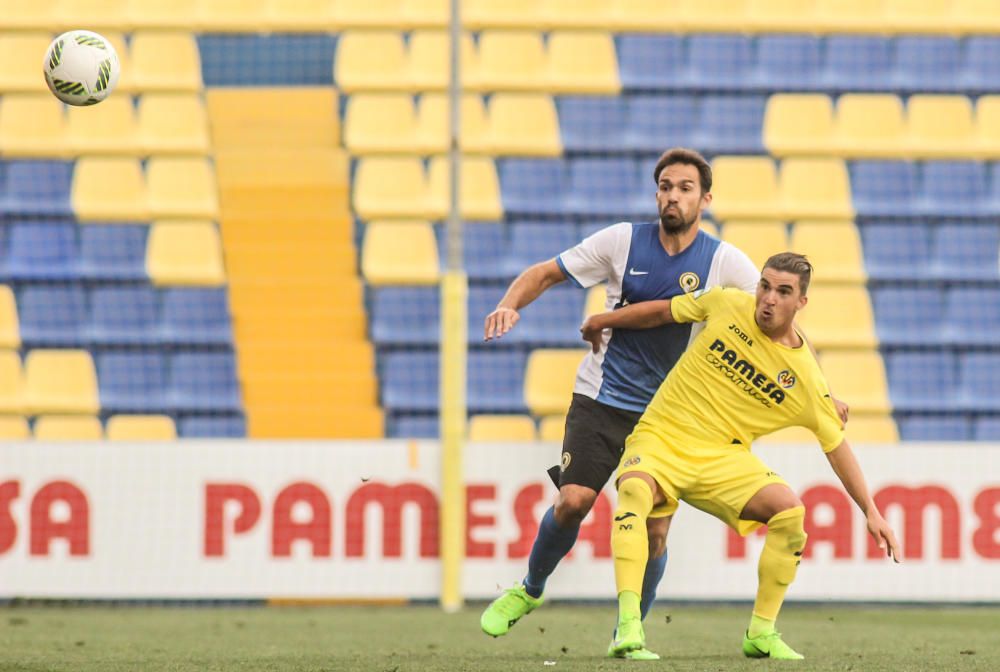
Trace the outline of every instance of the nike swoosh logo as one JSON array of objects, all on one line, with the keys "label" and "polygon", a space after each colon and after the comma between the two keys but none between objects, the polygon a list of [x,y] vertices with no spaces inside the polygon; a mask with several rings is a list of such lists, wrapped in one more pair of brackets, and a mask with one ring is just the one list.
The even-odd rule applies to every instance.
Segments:
[{"label": "nike swoosh logo", "polygon": [[637,271],[633,268],[632,267],[629,271],[629,275],[635,276],[638,275],[645,275],[649,273],[648,271]]},{"label": "nike swoosh logo", "polygon": [[617,522],[618,522],[622,521],[630,517],[637,517],[637,514],[630,512],[626,512],[626,513],[618,517],[613,518]]}]

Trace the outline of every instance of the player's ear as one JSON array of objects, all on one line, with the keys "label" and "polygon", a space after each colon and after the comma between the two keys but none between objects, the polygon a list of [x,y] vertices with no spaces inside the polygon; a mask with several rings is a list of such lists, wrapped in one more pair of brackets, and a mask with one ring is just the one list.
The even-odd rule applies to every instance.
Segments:
[{"label": "player's ear", "polygon": [[805,307],[808,302],[808,296],[804,294],[800,294],[797,305],[797,310],[801,310]]},{"label": "player's ear", "polygon": [[712,201],[712,192],[706,192],[702,194],[701,207],[706,210],[710,205]]}]

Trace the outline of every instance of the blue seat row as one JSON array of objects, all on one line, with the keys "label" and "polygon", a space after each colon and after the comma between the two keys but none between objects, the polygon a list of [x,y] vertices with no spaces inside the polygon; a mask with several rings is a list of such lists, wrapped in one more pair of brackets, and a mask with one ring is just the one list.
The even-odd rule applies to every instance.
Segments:
[{"label": "blue seat row", "polygon": [[897,423],[901,440],[908,441],[1000,441],[1000,416],[982,416],[971,419],[964,415],[952,414],[943,414],[924,415],[914,414],[897,417]]},{"label": "blue seat row", "polygon": [[931,346],[988,347],[997,345],[996,335],[1000,330],[1000,287],[954,287],[944,291],[936,286],[887,286],[872,288],[871,294],[880,344],[888,347],[913,346]]},{"label": "blue seat row", "polygon": [[0,227],[0,280],[7,281],[29,280],[109,280],[130,281],[146,279],[145,257],[149,226],[143,224],[79,225],[67,220],[48,218],[33,220],[20,218]]},{"label": "blue seat row", "polygon": [[[1000,171],[999,164],[974,161],[927,161],[923,162],[878,160],[862,160],[849,163],[853,206],[860,217],[993,217],[1000,213]],[[942,202],[946,193],[948,203]]]},{"label": "blue seat row", "polygon": [[903,412],[931,412],[954,411],[999,413],[1000,409],[1000,352],[965,352],[958,354],[940,349],[924,351],[908,351],[890,352],[884,356],[893,408]]},{"label": "blue seat row", "polygon": [[938,219],[929,225],[918,222],[906,222],[898,220],[863,223],[860,228],[867,272],[871,278],[879,280],[924,281],[999,280],[998,259],[1000,255],[1000,228],[994,223],[986,223],[981,220]]}]

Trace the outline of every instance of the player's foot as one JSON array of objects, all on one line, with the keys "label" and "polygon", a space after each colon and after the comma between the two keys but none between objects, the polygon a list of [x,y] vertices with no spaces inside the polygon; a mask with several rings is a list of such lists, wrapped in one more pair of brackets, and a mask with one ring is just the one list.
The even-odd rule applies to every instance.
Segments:
[{"label": "player's foot", "polygon": [[615,652],[615,641],[617,638],[617,631],[607,651],[607,657],[612,658],[620,658],[632,660],[640,660],[644,661],[661,659],[659,655],[645,648],[637,649],[625,652]]},{"label": "player's foot", "polygon": [[645,649],[644,633],[641,618],[630,618],[619,622],[614,638],[608,650],[609,657],[626,658],[628,653]]},{"label": "player's foot", "polygon": [[772,632],[752,638],[745,634],[742,647],[745,656],[753,658],[768,658],[786,660],[799,660],[805,657],[796,652],[781,639],[781,634],[773,630]]},{"label": "player's foot", "polygon": [[537,598],[528,595],[523,585],[519,585],[506,590],[488,606],[481,616],[481,628],[486,634],[496,637],[506,634],[516,622],[542,604],[544,596]]}]

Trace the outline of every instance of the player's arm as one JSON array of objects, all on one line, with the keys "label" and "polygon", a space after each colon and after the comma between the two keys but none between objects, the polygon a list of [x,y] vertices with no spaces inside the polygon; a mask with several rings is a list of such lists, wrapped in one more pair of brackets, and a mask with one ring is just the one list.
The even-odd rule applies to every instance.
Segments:
[{"label": "player's arm", "polygon": [[645,329],[675,322],[671,309],[671,299],[662,300],[646,301],[620,308],[616,310],[590,316],[585,320],[580,329],[583,340],[590,343],[595,353],[599,351],[602,339],[602,332],[606,329]]},{"label": "player's arm", "polygon": [[519,320],[519,310],[536,299],[550,287],[567,279],[555,258],[532,265],[522,272],[511,284],[495,310],[486,317],[484,329],[484,340],[488,341],[493,338],[498,338],[510,331]]},{"label": "player's arm", "polygon": [[866,517],[868,531],[883,550],[896,562],[900,562],[900,549],[894,533],[877,508],[870,494],[866,480],[856,459],[847,441],[843,440],[835,449],[826,453],[829,463],[849,494],[859,507]]}]

